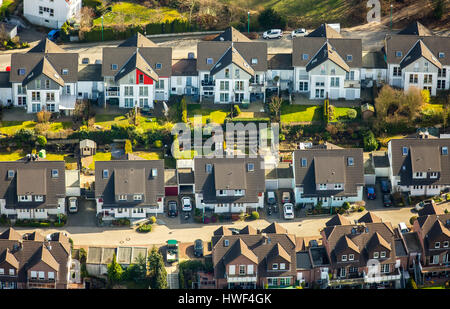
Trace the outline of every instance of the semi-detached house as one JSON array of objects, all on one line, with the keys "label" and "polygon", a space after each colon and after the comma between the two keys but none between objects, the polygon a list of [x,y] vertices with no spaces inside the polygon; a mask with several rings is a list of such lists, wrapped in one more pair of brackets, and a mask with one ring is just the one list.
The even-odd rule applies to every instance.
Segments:
[{"label": "semi-detached house", "polygon": [[293,39],[292,65],[294,69],[293,78],[293,91],[305,95],[310,99],[323,99],[327,97],[331,99],[337,99],[344,98],[348,100],[360,99],[360,73],[362,65],[362,39],[348,39],[344,38],[327,24],[322,24],[319,28],[304,37],[297,37]]},{"label": "semi-detached house", "polygon": [[11,65],[10,80],[12,87],[13,104],[26,109],[27,113],[36,113],[43,109],[53,112],[63,112],[68,116],[75,109],[78,75],[78,54],[66,52],[48,39],[44,39],[37,45],[25,54],[15,53],[11,55]]},{"label": "semi-detached house", "polygon": [[82,0],[23,0],[23,14],[26,19],[33,24],[50,28],[61,28],[66,21],[73,19],[78,19],[81,11],[82,4]]},{"label": "semi-detached house", "polygon": [[169,99],[170,91],[170,80],[172,73],[172,48],[160,47],[139,33],[120,44],[118,47],[103,48],[102,70],[105,86],[105,103],[118,105],[123,108],[132,108],[136,107],[145,108],[154,108],[154,101],[161,101]]}]

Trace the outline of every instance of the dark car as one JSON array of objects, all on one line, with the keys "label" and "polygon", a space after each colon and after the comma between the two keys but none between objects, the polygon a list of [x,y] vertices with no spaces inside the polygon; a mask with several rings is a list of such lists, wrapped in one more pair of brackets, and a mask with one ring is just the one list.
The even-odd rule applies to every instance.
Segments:
[{"label": "dark car", "polygon": [[385,180],[383,180],[379,183],[381,184],[381,189],[383,193],[390,193],[391,190],[390,187],[389,181]]},{"label": "dark car", "polygon": [[175,201],[170,201],[168,204],[168,216],[171,217],[176,217],[178,215],[177,202]]},{"label": "dark car", "polygon": [[194,241],[194,256],[197,257],[202,257],[203,255],[204,250],[203,248],[203,244],[202,240],[198,239]]},{"label": "dark car", "polygon": [[373,187],[368,187],[367,190],[367,198],[371,200],[377,199],[376,198],[375,188]]},{"label": "dark car", "polygon": [[390,194],[384,194],[383,197],[383,204],[385,207],[389,207],[393,206],[393,202]]}]

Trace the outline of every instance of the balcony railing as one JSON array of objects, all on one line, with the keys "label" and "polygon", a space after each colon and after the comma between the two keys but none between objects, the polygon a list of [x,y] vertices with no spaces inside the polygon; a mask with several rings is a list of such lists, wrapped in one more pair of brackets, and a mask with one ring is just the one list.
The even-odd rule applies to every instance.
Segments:
[{"label": "balcony railing", "polygon": [[356,80],[344,80],[344,88],[360,88],[361,86],[360,81]]},{"label": "balcony railing", "polygon": [[202,86],[213,86],[215,85],[215,81],[213,80],[202,80],[201,83]]},{"label": "balcony railing", "polygon": [[31,278],[27,280],[29,281],[27,282],[32,283],[55,283],[55,280],[53,279],[41,279],[35,278]]}]

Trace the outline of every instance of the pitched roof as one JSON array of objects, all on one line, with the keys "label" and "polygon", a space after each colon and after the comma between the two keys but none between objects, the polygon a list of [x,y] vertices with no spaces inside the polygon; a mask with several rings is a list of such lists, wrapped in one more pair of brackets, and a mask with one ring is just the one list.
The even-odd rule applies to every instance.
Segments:
[{"label": "pitched roof", "polygon": [[408,52],[405,56],[400,62],[400,66],[402,69],[422,57],[423,57],[440,69],[442,69],[442,65],[427,46],[425,44],[420,38],[415,44]]},{"label": "pitched roof", "polygon": [[198,76],[197,68],[197,59],[178,59],[172,61],[172,76]]},{"label": "pitched roof", "polygon": [[341,34],[327,24],[321,24],[320,26],[310,33],[305,36],[306,37],[316,37],[335,38],[342,38]]},{"label": "pitched roof", "polygon": [[218,236],[227,235],[225,236],[232,235],[232,232],[226,227],[222,226],[218,228],[218,229],[214,231],[213,235]]},{"label": "pitched roof", "polygon": [[225,265],[232,261],[236,258],[240,256],[244,256],[256,264],[258,264],[258,258],[248,247],[244,241],[240,238],[230,247],[230,250],[224,255],[223,260],[223,261]]},{"label": "pitched roof", "polygon": [[[103,198],[103,203],[104,207],[136,207],[153,206],[157,205],[158,199],[164,196],[164,160],[113,160],[109,161],[96,161],[95,184],[95,196]],[[121,194],[127,194],[127,200],[119,202],[116,200],[116,196]],[[132,195],[135,194],[143,194],[143,200],[135,201]],[[108,169],[109,173],[108,178],[103,178],[103,171]],[[152,177],[152,169],[156,169],[157,173],[156,177]]]},{"label": "pitched roof", "polygon": [[367,248],[370,249],[376,246],[376,245],[380,245],[389,250],[391,250],[391,245],[377,232],[375,232],[372,236],[367,245]]},{"label": "pitched roof", "polygon": [[28,53],[65,53],[66,51],[53,42],[47,38],[45,38],[40,41],[37,45],[28,51]]},{"label": "pitched roof", "polygon": [[373,69],[377,68],[385,69],[387,68],[387,64],[384,58],[384,53],[380,50],[378,51],[373,51],[363,52],[362,59],[362,67],[364,68]]},{"label": "pitched roof", "polygon": [[102,72],[102,65],[100,64],[88,64],[86,65],[79,65],[78,77],[78,81],[95,81],[100,82],[98,81],[103,81],[103,78],[101,74]]},{"label": "pitched roof", "polygon": [[117,47],[157,47],[159,46],[142,34],[139,32],[127,39],[122,43]]},{"label": "pitched roof", "polygon": [[[262,157],[254,158],[245,157],[241,158],[237,157],[229,158],[218,158],[196,157],[194,160],[194,169],[195,191],[203,194],[203,199],[205,203],[242,203],[251,202],[253,203],[258,201],[258,195],[265,191],[265,178],[263,165],[263,161]],[[241,189],[245,189],[244,196],[217,196],[216,191],[220,188],[224,188],[228,185],[235,187],[232,180],[237,182]],[[232,174],[226,177],[219,173],[228,166],[232,166]],[[253,164],[255,170],[251,171],[247,171],[248,164]],[[206,168],[209,163],[213,167],[210,174]],[[241,179],[236,179],[236,175],[240,175]],[[245,183],[245,188],[241,187]],[[216,177],[216,170],[218,172]]]},{"label": "pitched roof", "polygon": [[17,269],[19,268],[19,263],[13,254],[12,255],[9,248],[6,248],[0,255],[0,263],[5,262],[9,263],[12,266]]},{"label": "pitched roof", "polygon": [[240,234],[256,235],[257,234],[257,230],[251,226],[249,225],[247,225],[247,226],[241,229],[239,233]]},{"label": "pitched roof", "polygon": [[213,165],[214,173],[215,190],[231,190],[246,189],[246,176],[245,178],[246,169],[245,165],[244,165],[239,162],[229,162],[225,163],[216,163]]},{"label": "pitched roof", "polygon": [[[237,52],[238,56],[234,57],[234,60],[242,66],[244,61],[255,71],[263,72],[267,71],[267,43],[254,41],[250,42],[232,42],[226,41],[222,42],[218,41],[207,41],[197,43],[197,71],[211,71],[225,54],[229,51],[232,46]],[[231,64],[230,57],[233,61],[231,50],[226,59]],[[207,62],[208,57],[212,59],[212,63]],[[256,63],[252,63],[252,59],[256,59]]]},{"label": "pitched roof", "polygon": [[26,234],[26,239],[29,240],[40,241],[44,241],[45,239],[45,237],[41,234],[35,231],[34,232]]},{"label": "pitched roof", "polygon": [[350,221],[343,216],[339,214],[337,214],[334,216],[324,224],[327,226],[344,225],[349,225],[351,224]]},{"label": "pitched roof", "polygon": [[268,54],[268,69],[271,70],[291,70],[293,69],[292,62],[292,53],[287,53],[285,54],[281,53],[277,53],[275,54]]},{"label": "pitched roof", "polygon": [[[352,196],[357,194],[357,187],[364,185],[364,179],[363,156],[362,149],[353,148],[351,149],[306,149],[294,151],[294,166],[295,182],[296,186],[303,186],[304,196]],[[337,183],[344,183],[343,188],[332,190],[317,190],[317,185],[324,182],[328,179]],[[302,158],[306,159],[306,167],[301,166]],[[353,158],[353,165],[349,167],[348,162],[349,158]],[[330,174],[334,171],[335,174]]]},{"label": "pitched roof", "polygon": [[366,214],[361,217],[358,221],[360,223],[373,223],[382,222],[382,219],[374,214],[373,212],[368,211]]},{"label": "pitched roof", "polygon": [[413,21],[405,27],[405,28],[398,32],[399,35],[409,35],[428,36],[432,36],[433,32],[431,31],[419,22],[417,21]]},{"label": "pitched roof", "polygon": [[433,240],[434,239],[442,235],[447,235],[445,236],[450,237],[450,232],[449,228],[445,227],[443,224],[440,220],[436,220],[427,234],[429,239]]},{"label": "pitched roof", "polygon": [[[334,38],[330,39],[319,37],[297,37],[293,39],[292,64],[295,67],[305,67],[309,64],[311,68],[315,67],[317,64],[329,59],[344,69],[345,68],[362,68],[362,40],[360,39]],[[310,64],[313,58],[318,60]],[[347,59],[347,55],[351,55],[351,59]]]},{"label": "pitched roof", "polygon": [[352,249],[353,250],[358,253],[360,253],[360,249],[358,247],[347,235],[343,235],[340,239],[336,244],[335,251],[336,249],[336,254],[338,254],[344,250],[348,248]]},{"label": "pitched roof", "polygon": [[[400,64],[404,57],[417,43],[420,40],[426,48],[416,47],[419,52],[423,50],[427,57],[427,59],[433,59],[429,54],[430,51],[436,59],[443,65],[450,65],[450,37],[438,36],[426,36],[404,35],[387,35],[385,39],[385,44],[384,49],[386,57],[386,62],[390,64]],[[443,53],[444,58],[439,58],[439,53]],[[401,56],[397,57],[397,52],[401,52]]]},{"label": "pitched roof", "polygon": [[269,263],[273,258],[281,257],[285,260],[290,263],[291,262],[291,258],[287,251],[282,247],[280,243],[276,243],[267,255],[267,259]]},{"label": "pitched roof", "polygon": [[255,71],[238,51],[232,45],[224,54],[214,66],[210,71],[211,75],[213,75],[217,73],[223,69],[225,67],[226,67],[231,64],[234,64],[249,74],[253,76],[255,73]]},{"label": "pitched roof", "polygon": [[29,266],[30,268],[42,261],[43,262],[56,271],[59,271],[59,268],[60,264],[58,263],[50,252],[44,244],[42,244],[30,260]]},{"label": "pitched roof", "polygon": [[418,216],[435,215],[440,215],[444,214],[444,211],[435,205],[431,204],[426,204],[422,209],[418,211]]},{"label": "pitched roof", "polygon": [[[0,162],[0,198],[6,199],[6,208],[11,209],[30,209],[57,208],[59,205],[58,198],[64,198],[66,193],[65,182],[65,161],[29,161],[25,161]],[[18,195],[29,192],[33,192],[37,195],[43,195],[45,196],[42,202],[19,202]],[[9,169],[14,171],[14,177],[11,178],[7,177]],[[58,177],[52,177],[52,170],[58,170]]]},{"label": "pitched roof", "polygon": [[[393,139],[389,141],[388,146],[392,155],[391,160],[392,172],[394,176],[400,176],[400,180],[399,185],[405,186],[416,185],[446,185],[450,184],[450,155],[442,155],[441,152],[442,147],[446,147],[450,150],[450,139],[438,138],[440,139],[412,138],[404,138],[402,139]],[[415,171],[427,172],[432,171],[439,172],[439,178],[427,178],[419,179],[411,177]],[[402,147],[408,148],[408,155],[403,155]]]},{"label": "pitched roof", "polygon": [[119,70],[115,76],[115,80],[118,81],[123,77],[127,75],[136,69],[140,70],[143,73],[150,77],[155,81],[159,81],[159,76],[151,66],[144,58],[138,50],[137,50],[123,66]]},{"label": "pitched roof", "polygon": [[236,29],[234,27],[230,26],[231,27],[226,28],[223,32],[213,39],[213,41],[224,41],[243,42],[251,42],[251,40]]},{"label": "pitched roof", "polygon": [[274,222],[272,223],[261,231],[262,233],[271,234],[285,234],[287,233],[287,229],[286,229],[276,222]]},{"label": "pitched roof", "polygon": [[22,235],[20,234],[14,229],[10,227],[1,234],[0,235],[0,239],[10,240],[14,240],[17,241],[22,240]]}]

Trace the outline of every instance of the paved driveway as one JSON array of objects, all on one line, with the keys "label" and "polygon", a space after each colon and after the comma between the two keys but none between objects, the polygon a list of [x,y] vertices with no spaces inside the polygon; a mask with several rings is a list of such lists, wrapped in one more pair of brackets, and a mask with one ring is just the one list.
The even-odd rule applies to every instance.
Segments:
[{"label": "paved driveway", "polygon": [[78,226],[83,226],[96,227],[96,208],[95,201],[91,200],[79,199],[79,211],[74,214],[68,214],[68,219],[67,226],[71,227]]}]

